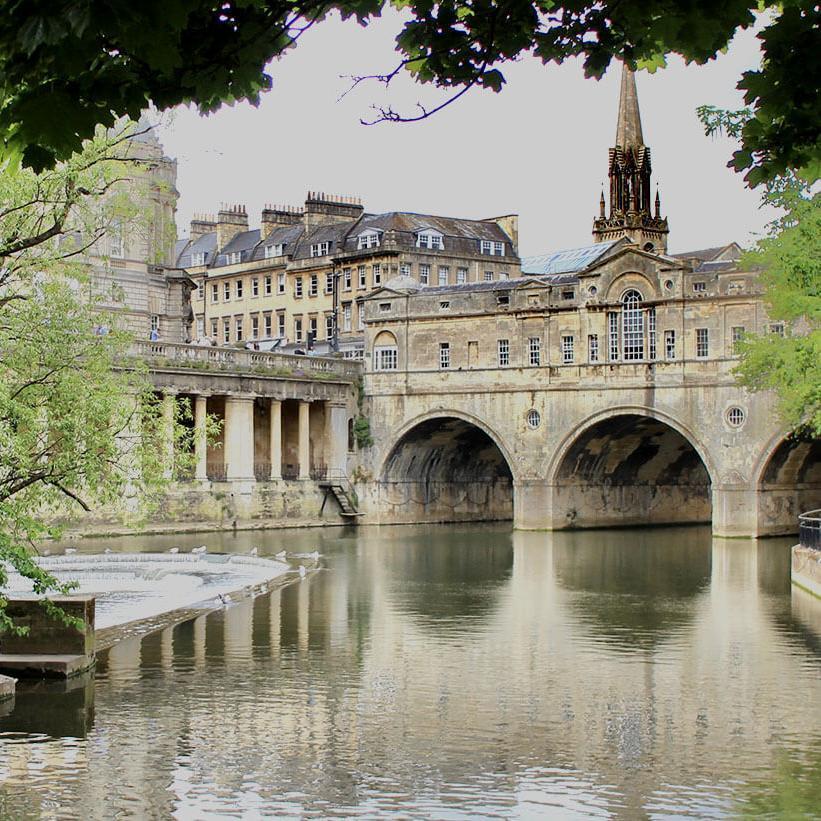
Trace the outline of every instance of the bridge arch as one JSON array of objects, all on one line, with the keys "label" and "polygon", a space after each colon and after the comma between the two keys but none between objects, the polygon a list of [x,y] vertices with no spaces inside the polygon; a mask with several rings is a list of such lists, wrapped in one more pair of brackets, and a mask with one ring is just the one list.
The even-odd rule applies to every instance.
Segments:
[{"label": "bridge arch", "polygon": [[786,435],[780,434],[769,441],[752,473],[758,498],[758,535],[776,535],[796,532],[798,514],[804,511],[821,507],[821,440],[805,435]]},{"label": "bridge arch", "polygon": [[554,527],[627,526],[641,524],[669,524],[710,522],[712,513],[712,488],[715,469],[705,448],[688,428],[665,412],[640,406],[612,408],[588,417],[561,441],[548,466],[547,475],[552,491],[552,518]]},{"label": "bridge arch", "polygon": [[477,417],[460,411],[441,409],[420,415],[406,423],[393,438],[382,459],[377,478],[380,508],[395,522],[430,521],[471,521],[512,519],[513,512],[514,461],[500,436],[489,426]]}]

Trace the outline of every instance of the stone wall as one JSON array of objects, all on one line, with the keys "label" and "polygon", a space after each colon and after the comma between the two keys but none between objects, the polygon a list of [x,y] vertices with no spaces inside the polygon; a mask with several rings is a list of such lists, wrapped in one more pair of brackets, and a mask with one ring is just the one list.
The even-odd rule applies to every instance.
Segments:
[{"label": "stone wall", "polygon": [[80,619],[85,626],[82,630],[51,617],[36,597],[10,599],[5,610],[17,627],[29,628],[26,635],[18,636],[8,633],[0,634],[0,652],[5,654],[93,656],[95,651],[95,599],[89,596],[52,597],[53,602],[58,605],[71,617]]},{"label": "stone wall", "polygon": [[794,584],[821,599],[821,551],[796,545],[792,549],[792,558],[791,577]]}]

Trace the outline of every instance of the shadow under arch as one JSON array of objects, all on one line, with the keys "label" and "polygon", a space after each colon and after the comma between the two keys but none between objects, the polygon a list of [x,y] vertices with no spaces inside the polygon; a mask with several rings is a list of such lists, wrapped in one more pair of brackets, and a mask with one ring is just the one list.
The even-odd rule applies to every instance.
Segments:
[{"label": "shadow under arch", "polygon": [[711,471],[705,451],[689,431],[667,415],[639,407],[618,407],[593,416],[580,425],[558,448],[548,468],[548,476],[553,492],[553,524],[557,528],[607,527],[658,524],[710,523],[712,515]]},{"label": "shadow under arch", "polygon": [[401,430],[384,458],[378,477],[379,508],[390,522],[439,522],[507,520],[513,518],[513,490],[514,476],[511,461],[498,436],[480,421],[464,414],[442,410],[413,420]]},{"label": "shadow under arch", "polygon": [[778,437],[770,442],[759,463],[756,473],[758,496],[758,535],[785,535],[797,532],[798,515],[803,512],[821,507],[821,439],[806,435],[795,434],[784,437]]}]

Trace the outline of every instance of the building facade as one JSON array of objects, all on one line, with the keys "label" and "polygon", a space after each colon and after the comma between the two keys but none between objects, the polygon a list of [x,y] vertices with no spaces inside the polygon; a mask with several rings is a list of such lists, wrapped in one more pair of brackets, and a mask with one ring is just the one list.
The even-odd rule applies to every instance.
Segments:
[{"label": "building facade", "polygon": [[516,215],[484,220],[471,220],[398,212],[367,214],[359,200],[310,191],[302,207],[268,207],[261,214],[261,228],[248,230],[248,214],[243,206],[224,207],[215,218],[199,217],[192,222],[189,239],[178,241],[176,263],[198,283],[193,302],[197,335],[220,345],[278,340],[282,348],[312,348],[322,352],[337,348],[349,356],[362,356],[364,333],[363,297],[396,276],[409,276],[424,284],[439,285],[502,280],[521,275]]}]

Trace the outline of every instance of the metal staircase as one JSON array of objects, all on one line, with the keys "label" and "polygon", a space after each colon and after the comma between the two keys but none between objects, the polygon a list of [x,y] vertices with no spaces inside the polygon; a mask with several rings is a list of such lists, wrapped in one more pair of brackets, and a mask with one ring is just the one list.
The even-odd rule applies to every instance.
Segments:
[{"label": "metal staircase", "polygon": [[324,480],[319,482],[319,487],[323,489],[325,493],[320,511],[321,516],[329,495],[333,495],[340,508],[340,515],[354,523],[363,513],[357,511],[354,493],[344,473],[338,476],[329,476]]}]

